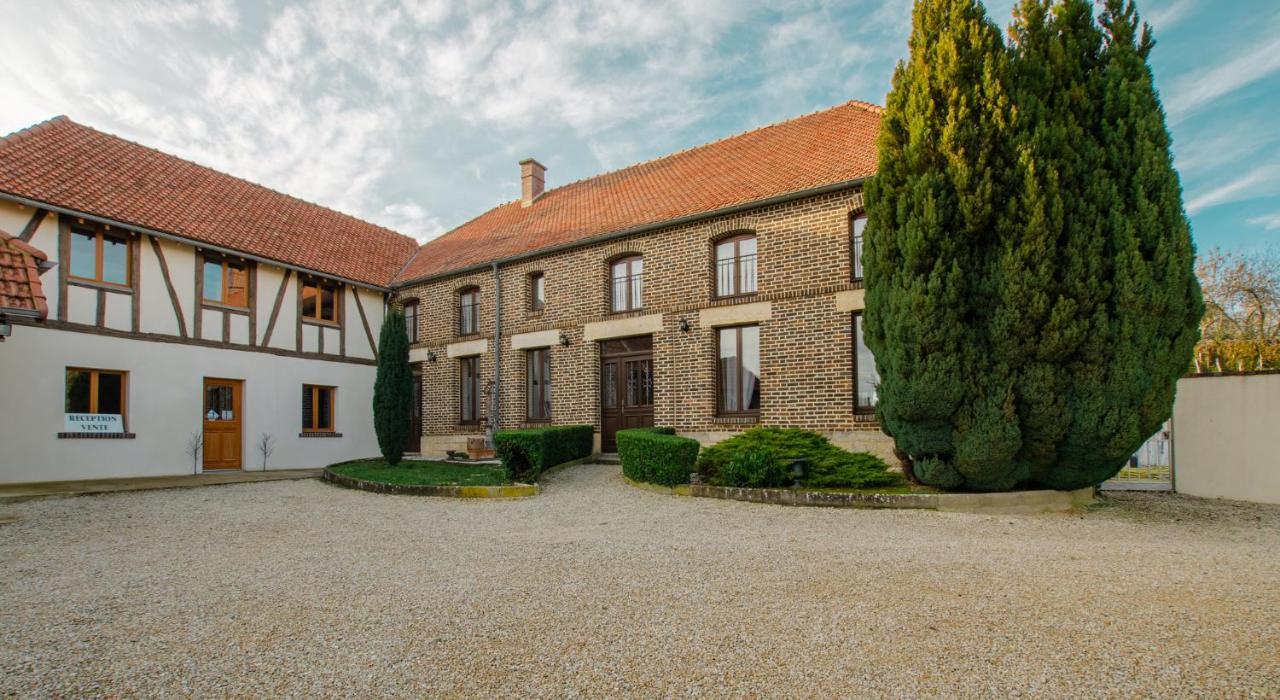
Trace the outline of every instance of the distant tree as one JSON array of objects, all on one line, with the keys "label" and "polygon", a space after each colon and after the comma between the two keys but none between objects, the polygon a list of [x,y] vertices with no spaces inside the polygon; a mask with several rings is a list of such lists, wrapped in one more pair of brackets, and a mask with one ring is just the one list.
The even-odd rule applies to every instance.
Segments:
[{"label": "distant tree", "polygon": [[1098,21],[1088,0],[1021,0],[1006,45],[975,1],[921,0],[916,4],[910,59],[896,72],[880,138],[880,171],[868,187],[869,222],[866,247],[867,337],[881,374],[879,417],[922,481],[939,487],[998,491],[1025,484],[1074,489],[1110,478],[1170,414],[1175,382],[1189,364],[1202,306],[1192,267],[1194,254],[1161,108],[1146,60],[1153,42],[1130,3],[1108,0]]},{"label": "distant tree", "polygon": [[1195,371],[1200,372],[1238,371],[1280,368],[1280,261],[1275,250],[1237,253],[1228,253],[1215,249],[1200,255],[1197,264],[1197,273],[1205,300],[1206,312],[1201,322],[1201,339],[1195,351]]},{"label": "distant tree", "polygon": [[380,333],[373,401],[374,426],[381,453],[388,464],[395,465],[401,461],[409,432],[413,397],[412,374],[409,362],[409,347],[404,317],[400,310],[392,309],[385,316]]},{"label": "distant tree", "polygon": [[262,458],[262,470],[266,470],[270,456],[274,453],[276,441],[274,435],[269,433],[263,432],[256,443],[256,447]]}]

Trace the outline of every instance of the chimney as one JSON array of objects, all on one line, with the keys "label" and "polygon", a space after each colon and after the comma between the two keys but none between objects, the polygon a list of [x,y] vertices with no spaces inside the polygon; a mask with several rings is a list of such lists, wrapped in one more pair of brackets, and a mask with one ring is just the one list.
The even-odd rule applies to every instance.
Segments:
[{"label": "chimney", "polygon": [[529,207],[539,196],[543,195],[546,167],[534,159],[528,158],[519,162],[521,169],[522,195],[521,202],[523,207]]}]

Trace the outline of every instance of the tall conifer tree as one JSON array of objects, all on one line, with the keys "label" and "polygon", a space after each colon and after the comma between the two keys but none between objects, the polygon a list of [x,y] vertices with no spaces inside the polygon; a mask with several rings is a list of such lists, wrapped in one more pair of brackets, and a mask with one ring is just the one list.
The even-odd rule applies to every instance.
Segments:
[{"label": "tall conifer tree", "polygon": [[898,68],[881,130],[879,175],[868,186],[869,222],[866,253],[867,337],[882,375],[880,418],[923,482],[947,488],[1001,490],[1025,483],[1072,489],[1110,477],[1170,413],[1175,382],[1189,364],[1202,308],[1192,266],[1194,256],[1163,116],[1146,61],[1152,44],[1130,1],[1109,0],[1098,22],[1088,0],[1021,0],[1006,47],[976,1],[922,0],[916,4],[910,59]]},{"label": "tall conifer tree", "polygon": [[409,362],[409,345],[403,313],[397,309],[391,309],[386,313],[380,333],[373,401],[373,413],[375,432],[381,453],[388,464],[394,465],[401,462],[410,427],[413,396],[412,372]]}]

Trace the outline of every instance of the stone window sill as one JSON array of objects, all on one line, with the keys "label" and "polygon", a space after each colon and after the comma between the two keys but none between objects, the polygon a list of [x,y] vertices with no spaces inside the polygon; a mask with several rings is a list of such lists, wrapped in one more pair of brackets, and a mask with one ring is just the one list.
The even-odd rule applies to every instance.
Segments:
[{"label": "stone window sill", "polygon": [[117,433],[86,433],[60,432],[56,434],[58,439],[90,439],[94,440],[127,439],[136,439],[136,434],[131,432]]},{"label": "stone window sill", "polygon": [[299,432],[299,438],[341,438],[343,437],[342,433],[334,432],[327,432],[321,431],[317,432],[309,431]]},{"label": "stone window sill", "polygon": [[718,424],[741,425],[753,425],[759,423],[759,415],[718,415],[713,418],[713,423]]}]

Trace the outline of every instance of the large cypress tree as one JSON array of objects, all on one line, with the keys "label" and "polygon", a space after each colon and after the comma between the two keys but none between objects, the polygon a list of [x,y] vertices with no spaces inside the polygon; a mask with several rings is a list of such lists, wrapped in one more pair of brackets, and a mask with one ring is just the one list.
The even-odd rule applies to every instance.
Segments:
[{"label": "large cypress tree", "polygon": [[1015,424],[1000,419],[1006,410],[1006,386],[989,379],[1004,370],[992,366],[982,338],[993,297],[986,252],[998,239],[1010,176],[1008,62],[1001,35],[978,0],[921,0],[915,5],[909,58],[896,68],[879,139],[879,171],[867,188],[869,217],[864,262],[867,302],[865,330],[881,376],[879,414],[882,425],[912,462],[920,480],[944,487],[962,487],[972,478],[999,486],[1005,485],[998,466],[1006,463],[1019,444]]},{"label": "large cypress tree", "polygon": [[391,308],[385,316],[380,333],[373,401],[374,427],[381,453],[388,464],[395,465],[401,461],[410,427],[413,396],[412,373],[409,363],[409,347],[404,316],[400,310]]},{"label": "large cypress tree", "polygon": [[[1016,9],[1008,46],[990,41],[989,25],[974,2],[923,0],[917,3],[910,58],[895,75],[880,142],[880,172],[870,185],[866,272],[868,340],[881,371],[881,420],[923,482],[947,488],[999,490],[1022,484],[1072,488],[1099,482],[1113,474],[1169,414],[1176,380],[1189,364],[1201,310],[1189,233],[1163,118],[1146,60],[1152,43],[1130,2],[1110,0],[1099,24],[1088,0],[1023,0]],[[992,139],[966,142],[950,139],[966,97],[985,108],[965,115],[985,122],[968,130]],[[978,181],[997,190],[967,187]],[[979,60],[984,70],[965,72]]]}]

